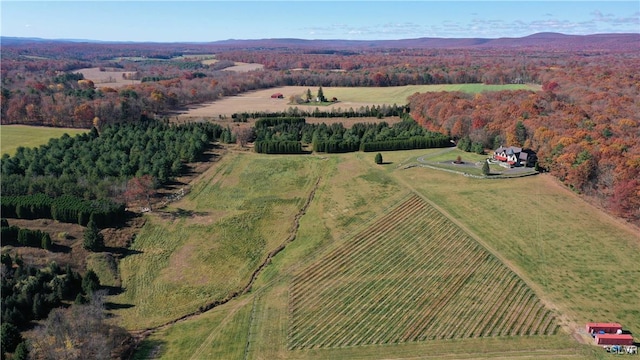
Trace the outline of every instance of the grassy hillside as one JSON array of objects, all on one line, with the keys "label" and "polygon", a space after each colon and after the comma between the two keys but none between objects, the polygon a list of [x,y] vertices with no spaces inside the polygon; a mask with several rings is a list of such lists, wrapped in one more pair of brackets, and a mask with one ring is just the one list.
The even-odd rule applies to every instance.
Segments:
[{"label": "grassy hillside", "polygon": [[435,203],[506,261],[519,270],[567,319],[570,324],[580,330],[587,321],[619,322],[631,332],[640,332],[640,313],[636,305],[640,294],[640,250],[640,241],[637,230],[623,224],[588,204],[547,175],[496,181],[483,181],[420,168],[392,172],[396,177]]},{"label": "grassy hillside", "polygon": [[[201,177],[191,194],[165,214],[154,214],[133,247],[141,253],[129,256],[121,263],[124,293],[112,299],[115,303],[132,305],[114,311],[117,320],[134,330],[167,322],[249,281],[249,267],[258,265],[266,252],[287,236],[294,213],[319,176],[320,181],[314,198],[301,220],[295,240],[271,260],[248,293],[210,311],[158,330],[146,340],[138,359],[152,353],[166,359],[181,358],[311,359],[398,358],[494,358],[498,356],[523,359],[598,358],[604,355],[596,346],[579,344],[572,335],[590,341],[582,329],[585,321],[619,321],[630,331],[638,331],[639,317],[633,303],[639,295],[637,234],[581,200],[545,176],[503,180],[480,180],[426,168],[402,169],[402,164],[413,162],[423,154],[432,159],[442,158],[442,149],[383,153],[386,166],[374,165],[373,154],[360,153],[312,156],[263,156],[255,154],[231,154]],[[425,243],[431,222],[439,218],[467,236],[469,249],[485,249],[489,259],[520,276],[502,278],[480,271],[462,281],[469,286],[495,280],[487,289],[507,289],[497,293],[457,289],[445,277],[438,281],[427,272],[440,266],[441,274],[461,267],[450,262],[465,259],[449,250],[432,259],[435,250],[456,238],[447,236],[431,245]],[[420,311],[433,312],[433,306],[415,306],[447,288],[454,293],[450,306],[440,311],[440,330],[427,326],[425,336],[400,341],[382,335],[400,331],[402,321],[419,320]],[[519,299],[540,299],[542,306],[519,305],[531,312],[501,311],[513,315],[488,322],[514,325],[494,326],[492,332],[479,335],[473,330],[496,308],[488,300],[506,295],[517,309]],[[555,333],[541,330],[528,333],[527,320],[546,307],[561,326]],[[413,223],[394,217],[410,194],[423,206],[421,210],[408,210]],[[389,225],[385,235],[367,237],[358,250],[355,242],[385,218]],[[344,335],[357,342],[338,341],[339,330],[319,331],[318,327],[342,326],[357,329]],[[521,292],[511,292],[509,284],[526,284]],[[260,250],[258,255],[248,256],[249,249]],[[360,311],[358,323],[348,323]],[[507,226],[503,219],[513,219],[514,226]],[[604,253],[611,262],[598,262]],[[256,221],[242,222],[242,214]],[[269,211],[255,213],[263,204]],[[251,235],[232,238],[228,233]],[[457,326],[465,331],[450,330],[447,326]],[[292,297],[303,293],[302,302]]]},{"label": "grassy hillside", "polygon": [[239,153],[230,153],[206,174],[186,198],[165,211],[153,212],[131,248],[137,254],[126,257],[120,263],[122,286],[127,290],[112,300],[122,306],[116,312],[122,325],[130,329],[138,329],[157,325],[197,310],[213,301],[223,299],[233,292],[240,291],[246,286],[251,274],[265,258],[267,254],[285,241],[292,230],[294,218],[314,186],[324,164],[320,159],[312,157],[270,157]]},{"label": "grassy hillside", "polygon": [[13,155],[19,146],[26,147],[38,147],[47,143],[52,138],[57,138],[66,133],[73,137],[77,134],[89,131],[85,129],[56,128],[35,126],[13,125],[2,125],[0,128],[0,154],[6,154]]}]

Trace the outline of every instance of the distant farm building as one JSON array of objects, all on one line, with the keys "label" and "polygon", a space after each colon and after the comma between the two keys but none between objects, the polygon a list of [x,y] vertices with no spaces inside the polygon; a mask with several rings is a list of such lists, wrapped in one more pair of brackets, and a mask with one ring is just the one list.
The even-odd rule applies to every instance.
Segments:
[{"label": "distant farm building", "polygon": [[511,167],[524,166],[533,166],[537,158],[535,152],[527,149],[523,150],[522,148],[513,146],[506,147],[501,146],[494,151],[493,158],[494,159]]},{"label": "distant farm building", "polygon": [[633,339],[632,335],[628,334],[596,334],[595,341],[597,345],[622,345],[629,346],[633,345]]},{"label": "distant farm building", "polygon": [[591,334],[596,334],[601,332],[603,333],[614,334],[618,332],[618,331],[622,331],[622,326],[618,323],[586,323],[586,331]]},{"label": "distant farm building", "polygon": [[284,98],[284,95],[281,93],[275,93],[271,95],[271,98],[275,98],[280,99]]},{"label": "distant farm building", "polygon": [[632,335],[628,334],[623,334],[622,326],[618,323],[586,323],[586,331],[593,337],[596,344],[599,345],[615,345],[630,346],[634,344]]}]

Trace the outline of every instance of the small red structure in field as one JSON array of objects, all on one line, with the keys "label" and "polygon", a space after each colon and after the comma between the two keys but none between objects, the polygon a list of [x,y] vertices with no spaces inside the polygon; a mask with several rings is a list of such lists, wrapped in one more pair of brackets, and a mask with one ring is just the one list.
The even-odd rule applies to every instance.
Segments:
[{"label": "small red structure in field", "polygon": [[279,93],[275,93],[271,95],[271,98],[276,98],[280,99],[284,98],[283,94]]},{"label": "small red structure in field", "polygon": [[596,344],[601,345],[633,345],[633,339],[632,335],[628,334],[596,334],[595,339]]},{"label": "small red structure in field", "polygon": [[622,330],[622,326],[618,323],[586,323],[586,331],[591,334],[596,333],[603,332],[609,334],[614,334]]}]

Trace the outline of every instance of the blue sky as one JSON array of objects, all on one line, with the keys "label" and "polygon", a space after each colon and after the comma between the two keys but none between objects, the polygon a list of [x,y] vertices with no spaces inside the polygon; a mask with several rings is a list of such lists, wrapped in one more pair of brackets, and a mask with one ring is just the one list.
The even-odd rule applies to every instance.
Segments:
[{"label": "blue sky", "polygon": [[559,32],[567,34],[619,33],[624,32],[640,33],[640,1],[377,1],[101,1],[0,1],[2,36],[103,40],[112,41],[201,42],[232,39],[293,38],[308,39],[351,39],[355,40],[402,39],[425,37],[447,37],[452,38],[475,37],[491,38],[524,36],[539,32]]}]

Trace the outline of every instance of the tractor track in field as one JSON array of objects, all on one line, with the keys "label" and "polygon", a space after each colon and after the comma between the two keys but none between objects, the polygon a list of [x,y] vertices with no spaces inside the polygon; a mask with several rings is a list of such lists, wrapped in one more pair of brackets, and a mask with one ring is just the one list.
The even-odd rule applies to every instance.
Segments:
[{"label": "tractor track in field", "polygon": [[223,299],[214,301],[202,306],[196,311],[184,315],[175,319],[156,326],[136,331],[129,331],[135,340],[134,350],[129,358],[132,358],[135,351],[146,338],[159,330],[166,328],[172,325],[189,319],[202,314],[208,311],[225,304],[251,291],[253,285],[260,273],[270,264],[273,257],[274,257],[286,248],[286,246],[295,240],[297,236],[300,220],[305,214],[313,199],[321,181],[321,177],[318,177],[312,189],[303,205],[295,216],[293,224],[288,237],[282,244],[267,254],[265,259],[252,274],[249,281],[245,287],[241,290],[234,292]]}]

